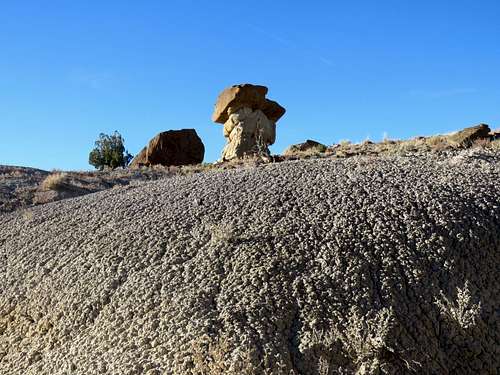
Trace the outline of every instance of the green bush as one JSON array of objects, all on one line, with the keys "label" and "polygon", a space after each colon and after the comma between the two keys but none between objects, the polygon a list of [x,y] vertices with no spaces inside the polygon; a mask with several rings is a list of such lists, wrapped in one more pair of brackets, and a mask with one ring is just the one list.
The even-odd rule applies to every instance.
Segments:
[{"label": "green bush", "polygon": [[132,155],[125,150],[123,137],[121,136],[119,132],[115,131],[111,136],[103,133],[99,134],[99,138],[95,143],[95,148],[89,153],[89,164],[93,165],[97,169],[102,170],[106,167],[114,169],[118,167],[124,167],[128,165],[132,158]]}]

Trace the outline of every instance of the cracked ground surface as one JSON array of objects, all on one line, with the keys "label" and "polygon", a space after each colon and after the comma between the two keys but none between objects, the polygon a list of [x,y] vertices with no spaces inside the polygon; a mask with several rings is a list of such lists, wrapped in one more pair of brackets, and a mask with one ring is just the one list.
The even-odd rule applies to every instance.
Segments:
[{"label": "cracked ground surface", "polygon": [[[133,374],[246,373],[298,374],[349,373],[492,374],[499,370],[500,230],[500,154],[476,149],[444,154],[409,155],[405,157],[355,157],[344,160],[321,159],[296,161],[228,171],[215,171],[122,187],[0,216],[0,374]],[[471,326],[465,327],[455,315],[441,311],[436,301],[444,296],[453,302],[467,281],[471,297],[464,314],[481,304]],[[376,319],[379,313],[391,311],[390,325]],[[360,347],[355,335],[339,337],[353,330],[367,345]],[[362,322],[357,325],[348,318],[355,309]]]}]

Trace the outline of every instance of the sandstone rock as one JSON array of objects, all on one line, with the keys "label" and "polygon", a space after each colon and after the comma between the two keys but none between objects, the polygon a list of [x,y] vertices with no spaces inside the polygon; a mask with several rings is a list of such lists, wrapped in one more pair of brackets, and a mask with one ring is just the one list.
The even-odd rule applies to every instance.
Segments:
[{"label": "sandstone rock", "polygon": [[171,130],[160,133],[150,140],[148,144],[132,161],[130,165],[132,167],[149,166],[153,165],[176,166],[193,164],[197,164],[203,161],[205,149],[201,140],[194,129],[183,129],[181,130]]},{"label": "sandstone rock", "polygon": [[274,122],[276,122],[285,114],[286,110],[280,105],[276,102],[268,99],[267,98],[264,106],[262,110],[268,119]]},{"label": "sandstone rock", "polygon": [[269,156],[269,152],[268,145],[275,143],[276,127],[275,123],[269,120],[261,110],[252,111],[250,108],[245,107],[238,110],[233,114],[230,110],[230,115],[224,126],[224,136],[229,140],[224,149],[222,155],[222,160],[229,160],[255,154],[262,156]]},{"label": "sandstone rock", "polygon": [[285,109],[276,102],[265,98],[268,91],[267,87],[247,84],[233,86],[226,89],[219,95],[212,117],[213,121],[224,124],[223,132],[228,141],[221,156],[223,161],[251,155],[266,157],[270,155],[268,146],[275,142],[276,134],[276,122],[285,114]]},{"label": "sandstone rock", "polygon": [[219,96],[216,103],[212,119],[215,122],[223,124],[229,119],[229,107],[234,112],[241,108],[246,107],[254,110],[258,109],[262,110],[269,119],[276,122],[284,115],[285,109],[276,102],[266,99],[265,97],[268,91],[268,88],[264,86],[248,84],[238,84],[225,89]]},{"label": "sandstone rock", "polygon": [[494,130],[489,133],[491,141],[492,140],[496,140],[500,139],[500,129],[495,129],[497,130]]},{"label": "sandstone rock", "polygon": [[320,143],[313,140],[307,140],[303,143],[301,143],[289,146],[284,152],[284,155],[292,155],[302,153],[315,153],[324,152],[327,148],[326,146]]},{"label": "sandstone rock", "polygon": [[485,124],[479,124],[479,125],[463,129],[463,130],[448,136],[449,141],[458,145],[465,146],[470,146],[475,140],[479,139],[490,138],[489,134],[490,130],[489,126]]}]

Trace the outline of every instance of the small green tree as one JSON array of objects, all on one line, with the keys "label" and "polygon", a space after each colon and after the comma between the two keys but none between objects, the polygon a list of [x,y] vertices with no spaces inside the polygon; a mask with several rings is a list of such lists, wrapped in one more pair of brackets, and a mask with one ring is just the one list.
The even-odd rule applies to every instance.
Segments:
[{"label": "small green tree", "polygon": [[124,146],[124,139],[116,130],[111,136],[103,133],[99,134],[99,138],[95,143],[95,148],[89,153],[89,164],[93,165],[97,169],[102,170],[106,167],[114,168],[127,166],[132,159],[132,155],[128,153]]}]

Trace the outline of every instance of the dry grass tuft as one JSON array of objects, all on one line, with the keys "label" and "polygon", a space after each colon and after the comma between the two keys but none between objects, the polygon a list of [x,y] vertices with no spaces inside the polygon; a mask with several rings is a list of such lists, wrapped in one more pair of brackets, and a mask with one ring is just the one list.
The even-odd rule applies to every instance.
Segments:
[{"label": "dry grass tuft", "polygon": [[429,145],[430,146],[439,146],[443,144],[444,143],[448,144],[448,139],[446,136],[436,135],[438,136],[433,136],[425,138],[425,143]]},{"label": "dry grass tuft", "polygon": [[306,150],[302,151],[298,151],[294,154],[296,155],[304,157],[311,156],[317,156],[323,154],[327,151],[327,146],[323,145],[320,144],[309,148]]},{"label": "dry grass tuft", "polygon": [[236,231],[233,225],[229,223],[220,223],[216,224],[209,224],[209,228],[211,235],[211,242],[216,243],[228,243],[233,241],[237,239]]},{"label": "dry grass tuft", "polygon": [[[395,353],[390,344],[391,334],[396,324],[395,316],[392,308],[383,308],[374,314],[365,315],[354,305],[349,311],[346,317],[342,318],[343,323],[334,325],[326,332],[312,331],[305,340],[311,348],[320,349],[313,361],[317,362],[317,370],[319,375],[329,375],[337,372],[334,358],[341,354],[341,358],[349,358],[353,365],[352,372],[358,375],[380,374],[381,369],[389,366],[387,359],[387,353]],[[405,368],[410,369],[410,363],[402,359]]]},{"label": "dry grass tuft", "polygon": [[29,221],[33,220],[34,216],[33,212],[30,210],[25,209],[22,213],[22,216],[24,219],[25,220],[29,222]]},{"label": "dry grass tuft", "polygon": [[381,365],[382,352],[385,350],[391,350],[387,345],[388,336],[394,323],[394,314],[392,309],[383,308],[372,317],[364,316],[360,313],[356,307],[352,307],[349,313],[346,326],[340,329],[337,327],[333,327],[332,334],[340,340],[346,353],[358,367],[357,374],[361,374],[370,373]]},{"label": "dry grass tuft", "polygon": [[62,172],[54,172],[46,177],[42,182],[41,185],[42,190],[56,190],[61,187],[67,175],[66,173]]},{"label": "dry grass tuft", "polygon": [[202,375],[250,375],[260,373],[267,374],[268,372],[262,369],[261,364],[256,365],[255,362],[259,362],[254,359],[251,351],[247,349],[244,350],[235,348],[233,344],[227,337],[223,336],[216,340],[211,338],[207,335],[205,335],[192,343],[192,365],[191,374]]},{"label": "dry grass tuft", "polygon": [[500,139],[496,139],[498,140],[494,140],[490,142],[489,147],[490,148],[494,150],[496,150],[500,151]]}]

